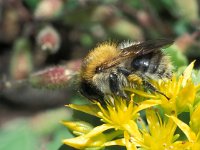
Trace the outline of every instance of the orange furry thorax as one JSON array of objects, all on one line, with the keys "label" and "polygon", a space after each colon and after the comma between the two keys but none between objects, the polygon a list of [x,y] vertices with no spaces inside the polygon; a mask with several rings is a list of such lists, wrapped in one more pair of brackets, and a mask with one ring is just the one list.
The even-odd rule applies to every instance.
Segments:
[{"label": "orange furry thorax", "polygon": [[81,75],[83,79],[87,80],[91,80],[95,73],[97,67],[101,66],[105,61],[111,60],[119,55],[120,52],[117,47],[117,44],[113,43],[104,43],[95,48],[91,51],[89,53],[84,60],[83,63],[81,71]]}]

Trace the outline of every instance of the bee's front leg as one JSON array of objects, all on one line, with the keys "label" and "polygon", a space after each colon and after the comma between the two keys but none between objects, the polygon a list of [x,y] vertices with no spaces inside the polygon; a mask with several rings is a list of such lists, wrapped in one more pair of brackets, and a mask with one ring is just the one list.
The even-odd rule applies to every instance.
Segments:
[{"label": "bee's front leg", "polygon": [[118,95],[116,96],[121,96],[123,98],[128,99],[127,95],[126,94],[122,88],[122,83],[121,83],[119,78],[117,74],[118,73],[112,72],[111,72],[109,76],[109,81],[110,89],[112,93]]}]

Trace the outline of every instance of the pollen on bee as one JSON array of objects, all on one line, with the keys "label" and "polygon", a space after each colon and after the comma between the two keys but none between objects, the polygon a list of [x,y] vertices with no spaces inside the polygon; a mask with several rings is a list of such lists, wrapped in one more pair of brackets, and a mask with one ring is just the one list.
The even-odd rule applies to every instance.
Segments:
[{"label": "pollen on bee", "polygon": [[142,83],[142,79],[138,76],[134,74],[132,74],[128,76],[129,83],[130,82],[135,83],[139,85],[143,84]]}]

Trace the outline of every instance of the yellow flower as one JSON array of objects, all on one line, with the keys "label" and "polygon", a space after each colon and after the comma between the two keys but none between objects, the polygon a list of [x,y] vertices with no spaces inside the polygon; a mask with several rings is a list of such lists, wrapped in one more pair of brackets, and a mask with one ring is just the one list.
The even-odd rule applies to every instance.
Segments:
[{"label": "yellow flower", "polygon": [[[97,117],[101,120],[102,124],[95,127],[85,122],[79,121],[74,122],[70,121],[64,121],[63,124],[73,131],[76,137],[63,140],[63,143],[77,149],[84,149],[88,148],[101,149],[108,146],[118,145],[126,147],[129,150],[135,150],[139,149],[144,150],[168,150],[166,149],[180,150],[184,149],[191,150],[200,150],[200,104],[198,94],[197,94],[200,90],[200,84],[194,84],[191,77],[194,62],[192,62],[185,70],[183,74],[178,77],[174,76],[170,79],[156,81],[152,81],[152,83],[159,92],[164,94],[146,92],[141,90],[133,89],[125,89],[131,93],[131,100],[128,101],[122,98],[115,96],[110,97],[105,100],[106,104],[102,105],[98,102],[94,101],[94,104],[80,105],[71,104],[67,106],[69,107]],[[188,125],[179,119],[178,115],[185,111],[190,112],[190,121]],[[179,135],[175,132],[178,126],[186,136],[186,140],[180,140]],[[147,125],[139,114],[145,110],[146,121],[147,119]],[[158,107],[164,114],[160,115],[153,106]],[[134,98],[135,100],[134,94],[138,95],[140,99],[135,103]]]},{"label": "yellow flower", "polygon": [[186,142],[189,148],[187,149],[196,150],[200,150],[200,131],[198,130],[199,131],[195,131],[192,129],[193,128],[189,126],[185,123],[177,118],[178,117],[172,116],[167,116],[171,119],[172,119],[183,132],[186,136],[188,140],[188,142]]},{"label": "yellow flower", "polygon": [[157,100],[161,100],[161,106],[167,114],[172,115],[170,114],[175,114],[177,115],[184,111],[189,111],[190,107],[192,107],[195,101],[195,97],[197,92],[198,92],[199,88],[200,85],[195,85],[192,80],[191,75],[194,64],[194,62],[192,62],[185,70],[183,74],[177,78],[175,75],[171,78],[173,79],[168,79],[156,81],[152,81],[152,83],[158,91],[162,93],[168,97],[166,97],[158,93],[155,93],[155,95],[143,91],[139,91],[135,89],[127,89],[127,90],[135,93],[144,97],[151,98]]},{"label": "yellow flower", "polygon": [[147,109],[146,112],[146,116],[148,124],[148,129],[143,126],[143,128],[141,130],[143,138],[143,141],[138,142],[141,146],[143,150],[168,150],[166,149],[180,150],[189,146],[188,145],[186,142],[179,141],[175,141],[178,139],[179,135],[175,134],[175,132],[177,125],[174,123],[172,119],[167,119],[165,118],[162,120],[160,115],[155,110],[151,109]]},{"label": "yellow flower", "polygon": [[[95,116],[99,117],[103,123],[103,124],[98,126],[94,128],[88,132],[86,132],[77,137],[70,139],[65,139],[63,142],[68,145],[69,145],[78,149],[80,149],[88,147],[101,147],[113,145],[120,145],[127,146],[128,137],[127,134],[129,134],[130,135],[132,139],[142,140],[142,136],[135,121],[138,116],[138,112],[144,109],[157,105],[161,103],[158,99],[158,101],[152,100],[147,100],[137,104],[138,105],[134,104],[133,100],[128,101],[118,97],[115,97],[114,102],[115,103],[108,103],[104,106],[97,102],[93,104],[84,105],[80,105],[70,104],[69,107]],[[113,139],[120,135],[126,135],[127,138],[123,138],[112,141],[112,139]],[[114,129],[114,131],[109,133],[109,134],[103,132],[110,129]],[[74,130],[80,130],[80,126],[74,126],[76,127],[72,129]],[[68,122],[63,122],[66,126],[71,127]],[[133,143],[131,147],[135,147],[136,148],[137,143]],[[82,130],[80,131],[84,131],[86,130]],[[135,141],[137,140],[132,140]],[[130,148],[130,143],[129,146]]]}]

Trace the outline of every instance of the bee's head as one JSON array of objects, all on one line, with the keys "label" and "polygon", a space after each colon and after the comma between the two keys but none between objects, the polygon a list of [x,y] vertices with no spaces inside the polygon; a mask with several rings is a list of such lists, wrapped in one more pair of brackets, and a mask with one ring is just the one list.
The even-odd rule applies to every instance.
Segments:
[{"label": "bee's head", "polygon": [[104,103],[104,94],[95,86],[88,82],[84,80],[82,81],[81,81],[79,90],[81,94],[90,100],[93,101],[95,100],[101,102],[99,103]]}]

